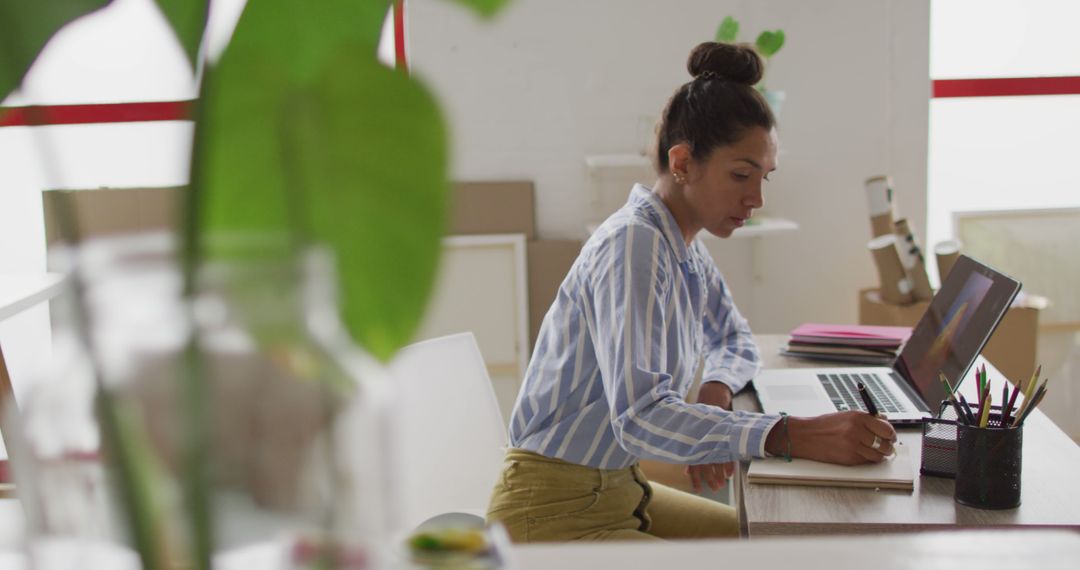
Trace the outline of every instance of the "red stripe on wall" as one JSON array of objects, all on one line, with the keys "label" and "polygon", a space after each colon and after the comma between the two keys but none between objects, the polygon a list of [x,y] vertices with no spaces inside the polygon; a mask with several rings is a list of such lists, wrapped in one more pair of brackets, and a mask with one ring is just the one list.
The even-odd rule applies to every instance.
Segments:
[{"label": "red stripe on wall", "polygon": [[62,105],[15,107],[0,108],[0,127],[50,125],[66,125],[79,124],[190,120],[193,101],[172,101],[168,102],[151,102],[100,104]]},{"label": "red stripe on wall", "polygon": [[[181,101],[35,106],[0,108],[0,127],[47,125],[59,125],[190,120],[194,101]],[[1047,95],[1061,95],[1080,94],[1080,76],[1050,77],[933,80],[933,98]],[[403,0],[394,4],[395,50],[397,68],[407,71],[404,34],[404,9]]]},{"label": "red stripe on wall", "polygon": [[405,33],[404,0],[396,0],[393,7],[394,13],[394,31],[395,53],[395,68],[408,73],[408,65],[406,52]]},{"label": "red stripe on wall", "polygon": [[1022,96],[1037,95],[1057,95],[1080,94],[1080,76],[1062,76],[1058,77],[989,78],[933,80],[933,98],[968,97]]}]

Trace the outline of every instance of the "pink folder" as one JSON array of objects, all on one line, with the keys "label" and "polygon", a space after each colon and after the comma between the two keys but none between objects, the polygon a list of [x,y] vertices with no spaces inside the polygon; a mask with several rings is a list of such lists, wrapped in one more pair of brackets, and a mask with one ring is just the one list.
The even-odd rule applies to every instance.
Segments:
[{"label": "pink folder", "polygon": [[885,345],[897,346],[904,343],[909,338],[912,331],[911,327],[828,324],[814,323],[805,323],[791,331],[792,339],[798,341],[837,344],[872,345],[876,346]]}]

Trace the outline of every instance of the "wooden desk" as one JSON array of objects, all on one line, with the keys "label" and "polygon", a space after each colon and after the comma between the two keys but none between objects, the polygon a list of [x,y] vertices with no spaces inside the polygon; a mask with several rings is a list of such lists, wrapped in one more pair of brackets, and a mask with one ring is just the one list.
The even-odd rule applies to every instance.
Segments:
[{"label": "wooden desk", "polygon": [[[983,510],[959,505],[953,501],[954,480],[934,477],[917,477],[914,492],[746,484],[746,463],[737,471],[734,489],[744,532],[753,537],[776,535],[844,533],[871,533],[969,528],[1061,528],[1080,529],[1080,494],[1074,490],[1080,467],[1080,448],[1042,413],[1036,410],[1025,423],[1023,453],[1021,506],[1015,509],[998,511]],[[787,340],[785,335],[756,335],[766,368],[821,367],[830,364],[780,357],[777,348]],[[917,466],[921,458],[921,430],[901,427],[898,438],[911,450]],[[746,389],[735,398],[735,409],[761,411],[753,389]],[[976,384],[968,377],[960,390],[965,393]],[[989,376],[996,384],[1001,375],[989,365]]]}]

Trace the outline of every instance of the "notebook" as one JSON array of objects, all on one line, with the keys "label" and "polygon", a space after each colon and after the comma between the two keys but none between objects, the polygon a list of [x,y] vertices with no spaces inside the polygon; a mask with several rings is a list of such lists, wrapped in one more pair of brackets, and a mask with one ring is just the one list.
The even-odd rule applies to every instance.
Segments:
[{"label": "notebook", "polygon": [[880,463],[848,466],[830,464],[804,459],[793,459],[789,462],[779,457],[755,459],[751,462],[748,472],[748,482],[752,484],[773,484],[815,486],[824,486],[913,490],[915,478],[915,466],[906,445],[898,445],[894,456]]},{"label": "notebook", "polygon": [[865,384],[881,413],[893,424],[918,423],[931,415],[946,394],[938,378],[942,372],[954,387],[963,379],[1020,289],[1020,282],[966,256],[960,256],[899,354],[890,367],[868,367],[773,369],[763,371],[753,381],[763,412],[774,414],[784,412],[796,416],[815,416],[838,411],[866,410],[855,390],[858,383]]}]

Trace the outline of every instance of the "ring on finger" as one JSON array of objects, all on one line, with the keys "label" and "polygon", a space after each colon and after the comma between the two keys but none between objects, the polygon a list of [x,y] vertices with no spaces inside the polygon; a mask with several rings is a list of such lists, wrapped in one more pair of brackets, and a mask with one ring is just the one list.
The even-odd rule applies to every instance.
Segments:
[{"label": "ring on finger", "polygon": [[875,450],[880,449],[882,441],[879,437],[875,435],[874,439],[870,447]]}]

